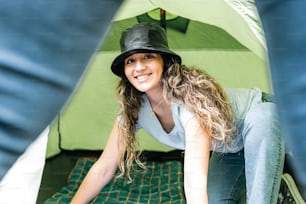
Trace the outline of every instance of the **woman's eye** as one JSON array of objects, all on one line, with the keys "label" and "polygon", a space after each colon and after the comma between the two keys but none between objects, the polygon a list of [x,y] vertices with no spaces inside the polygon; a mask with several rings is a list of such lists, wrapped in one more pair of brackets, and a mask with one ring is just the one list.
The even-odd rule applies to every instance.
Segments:
[{"label": "woman's eye", "polygon": [[130,64],[134,62],[133,61],[132,59],[128,59],[127,61],[126,59],[126,64]]},{"label": "woman's eye", "polygon": [[153,58],[153,55],[151,54],[147,54],[143,57],[146,59],[150,59]]}]

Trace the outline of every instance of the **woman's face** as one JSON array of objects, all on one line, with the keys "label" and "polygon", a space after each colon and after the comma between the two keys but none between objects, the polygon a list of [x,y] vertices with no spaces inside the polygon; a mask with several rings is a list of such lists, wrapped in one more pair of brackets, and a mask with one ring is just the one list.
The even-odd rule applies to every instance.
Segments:
[{"label": "woman's face", "polygon": [[124,71],[127,78],[132,85],[137,89],[142,92],[148,92],[161,87],[161,79],[163,71],[163,60],[160,54],[156,53],[136,53],[126,58],[124,62]]}]

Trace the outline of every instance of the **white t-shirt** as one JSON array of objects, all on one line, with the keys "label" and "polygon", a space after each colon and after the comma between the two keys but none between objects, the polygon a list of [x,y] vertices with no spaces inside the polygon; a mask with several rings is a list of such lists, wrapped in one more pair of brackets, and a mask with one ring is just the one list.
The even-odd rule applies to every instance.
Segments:
[{"label": "white t-shirt", "polygon": [[[190,112],[183,106],[175,103],[171,103],[171,107],[173,119],[175,124],[173,128],[170,133],[165,132],[158,119],[155,115],[149,115],[152,110],[148,99],[144,93],[144,100],[139,112],[139,117],[136,128],[138,130],[142,128],[150,135],[157,139],[160,142],[170,147],[183,150],[185,149],[185,125],[191,118],[195,117],[194,113]],[[225,90],[229,97],[230,102],[236,117],[236,125],[238,129],[242,126],[246,114],[249,109],[254,105],[262,102],[262,93],[260,89],[256,88],[229,88]],[[234,137],[234,139],[230,145],[229,143],[230,148],[226,148],[226,149],[222,146],[217,147],[214,151],[227,153],[230,152],[237,152],[243,148],[243,142],[242,135],[239,134]]]}]

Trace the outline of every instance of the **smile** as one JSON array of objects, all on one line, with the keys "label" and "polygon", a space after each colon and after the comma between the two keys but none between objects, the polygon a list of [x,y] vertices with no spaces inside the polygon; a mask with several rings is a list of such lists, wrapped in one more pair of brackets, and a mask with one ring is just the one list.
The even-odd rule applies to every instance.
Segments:
[{"label": "smile", "polygon": [[141,82],[147,80],[149,78],[150,74],[144,74],[146,75],[141,75],[134,77],[138,80],[137,81]]}]

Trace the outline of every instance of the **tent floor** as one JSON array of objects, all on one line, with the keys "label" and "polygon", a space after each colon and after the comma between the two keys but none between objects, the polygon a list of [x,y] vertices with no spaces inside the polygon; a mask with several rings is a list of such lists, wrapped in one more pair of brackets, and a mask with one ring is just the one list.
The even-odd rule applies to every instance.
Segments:
[{"label": "tent floor", "polygon": [[58,155],[47,159],[44,167],[42,180],[36,204],[42,204],[49,198],[54,194],[59,191],[62,187],[66,185],[67,178],[71,170],[74,166],[76,162],[79,157],[89,156],[93,156],[98,157],[101,153],[101,151],[63,151]]},{"label": "tent floor", "polygon": [[[71,151],[63,150],[61,153],[51,158],[47,159],[44,167],[42,180],[38,195],[36,204],[42,204],[54,194],[59,191],[62,187],[66,185],[67,179],[70,172],[75,165],[76,161],[81,157],[98,157],[101,153],[101,151]],[[143,157],[147,160],[156,161],[179,160],[183,161],[182,151],[178,150],[175,150],[167,152],[143,151]],[[288,167],[287,158],[284,167],[284,173],[292,173],[291,169]],[[286,157],[288,156],[286,153]]]},{"label": "tent floor", "polygon": [[[59,191],[62,187],[66,185],[67,179],[70,172],[75,165],[78,158],[83,157],[98,157],[101,153],[101,151],[69,151],[64,150],[60,154],[46,160],[45,167],[44,165],[43,175],[36,204],[42,204],[54,194]],[[173,160],[182,160],[182,151],[178,150],[174,150],[169,152],[161,152],[147,151],[143,152],[143,156],[148,160],[160,161]]]}]

